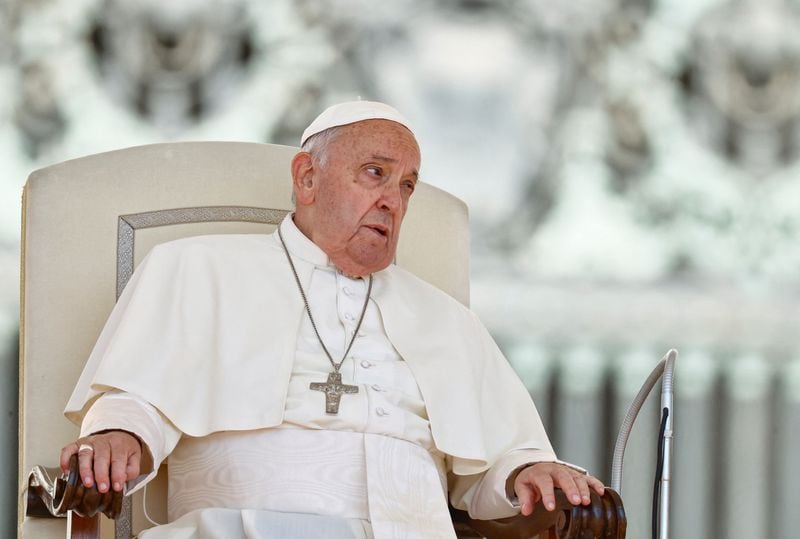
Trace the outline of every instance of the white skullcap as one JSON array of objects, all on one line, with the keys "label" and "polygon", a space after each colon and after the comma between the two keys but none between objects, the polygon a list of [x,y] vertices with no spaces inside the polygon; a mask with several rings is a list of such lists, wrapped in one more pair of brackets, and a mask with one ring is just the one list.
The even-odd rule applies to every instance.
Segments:
[{"label": "white skullcap", "polygon": [[414,134],[409,122],[395,109],[383,103],[370,101],[352,101],[338,104],[331,106],[322,112],[304,131],[301,138],[301,146],[312,136],[333,127],[342,126],[365,120],[380,119],[388,120],[401,124]]}]

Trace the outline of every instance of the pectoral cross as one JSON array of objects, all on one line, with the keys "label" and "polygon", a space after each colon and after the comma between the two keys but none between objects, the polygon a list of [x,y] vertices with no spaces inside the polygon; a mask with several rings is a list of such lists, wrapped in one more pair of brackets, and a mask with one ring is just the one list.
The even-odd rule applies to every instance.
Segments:
[{"label": "pectoral cross", "polygon": [[341,373],[337,372],[330,372],[326,383],[320,383],[316,382],[310,384],[310,389],[325,392],[326,398],[326,414],[334,415],[338,414],[338,412],[341,396],[344,394],[354,394],[358,392],[358,385],[349,385],[341,383]]}]

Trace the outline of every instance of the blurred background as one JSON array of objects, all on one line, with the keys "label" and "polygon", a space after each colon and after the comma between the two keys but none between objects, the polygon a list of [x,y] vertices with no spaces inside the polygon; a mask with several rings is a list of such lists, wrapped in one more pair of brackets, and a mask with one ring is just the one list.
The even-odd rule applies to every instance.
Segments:
[{"label": "blurred background", "polygon": [[[608,482],[613,442],[626,406],[664,352],[672,346],[682,352],[677,363],[672,527],[675,537],[793,537],[800,525],[795,492],[800,473],[800,160],[800,8],[798,0],[451,0],[427,1],[307,0],[1,0],[0,5],[0,350],[3,418],[0,535],[12,536],[16,521],[17,353],[21,189],[29,171],[67,159],[126,146],[173,140],[242,140],[296,145],[303,128],[329,103],[361,97],[393,103],[415,124],[423,155],[422,179],[457,195],[470,205],[472,234],[472,303],[534,395],[561,458],[581,465]],[[651,401],[640,416],[626,459],[624,494],[632,539],[649,536],[650,502],[656,456],[657,402]]]}]

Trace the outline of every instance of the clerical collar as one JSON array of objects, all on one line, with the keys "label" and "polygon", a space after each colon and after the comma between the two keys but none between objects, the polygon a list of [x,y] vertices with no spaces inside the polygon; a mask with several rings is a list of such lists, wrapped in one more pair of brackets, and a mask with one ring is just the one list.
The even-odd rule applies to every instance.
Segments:
[{"label": "clerical collar", "polygon": [[334,268],[327,254],[301,231],[296,225],[293,220],[293,213],[289,213],[284,219],[280,226],[285,241],[288,249],[293,257],[299,258],[316,266]]}]

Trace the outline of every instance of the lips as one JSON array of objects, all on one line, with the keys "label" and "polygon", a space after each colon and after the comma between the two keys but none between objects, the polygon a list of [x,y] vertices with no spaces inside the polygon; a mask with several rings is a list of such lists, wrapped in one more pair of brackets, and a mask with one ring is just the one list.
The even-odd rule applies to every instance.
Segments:
[{"label": "lips", "polygon": [[389,232],[388,228],[384,225],[380,224],[370,224],[365,226],[369,229],[383,237],[387,237]]}]

